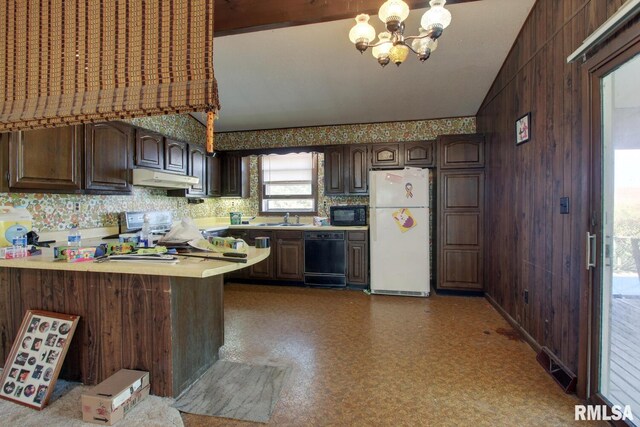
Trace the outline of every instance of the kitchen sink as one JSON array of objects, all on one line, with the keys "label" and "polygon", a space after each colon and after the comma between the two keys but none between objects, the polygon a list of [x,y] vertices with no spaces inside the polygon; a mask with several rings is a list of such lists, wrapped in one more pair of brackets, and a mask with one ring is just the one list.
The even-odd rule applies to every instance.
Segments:
[{"label": "kitchen sink", "polygon": [[304,226],[308,224],[298,223],[289,223],[279,222],[277,223],[265,223],[255,224],[258,226]]}]

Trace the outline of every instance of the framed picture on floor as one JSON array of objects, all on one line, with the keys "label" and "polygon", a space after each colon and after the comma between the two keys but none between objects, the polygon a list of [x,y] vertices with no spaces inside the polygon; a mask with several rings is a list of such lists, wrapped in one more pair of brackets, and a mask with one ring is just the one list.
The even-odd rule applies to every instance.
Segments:
[{"label": "framed picture on floor", "polygon": [[515,124],[516,132],[516,145],[522,144],[529,141],[531,137],[531,111],[518,119]]},{"label": "framed picture on floor", "polygon": [[0,398],[5,399],[35,409],[41,410],[46,406],[54,387],[79,319],[78,316],[35,310],[28,310],[23,320],[16,339],[8,356],[0,380]]}]

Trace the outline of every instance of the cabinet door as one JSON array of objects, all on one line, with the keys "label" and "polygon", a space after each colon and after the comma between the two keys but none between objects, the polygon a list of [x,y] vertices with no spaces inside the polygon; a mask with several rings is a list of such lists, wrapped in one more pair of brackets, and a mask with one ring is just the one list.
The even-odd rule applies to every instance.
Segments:
[{"label": "cabinet door", "polygon": [[9,192],[9,182],[8,178],[9,172],[9,145],[10,133],[2,133],[0,136],[0,192]]},{"label": "cabinet door", "polygon": [[438,182],[439,190],[438,245],[439,249],[438,272],[438,288],[456,290],[483,290],[483,216],[484,194],[484,171],[470,170],[468,171],[447,171],[441,173]]},{"label": "cabinet door", "polygon": [[369,167],[367,154],[368,150],[366,145],[358,144],[348,146],[349,162],[347,169],[348,173],[348,192],[352,194],[368,194],[368,175]]},{"label": "cabinet door", "polygon": [[275,233],[276,241],[276,279],[296,281],[301,281],[305,278],[303,274],[304,268],[304,244],[302,232],[284,231],[278,231]]},{"label": "cabinet door", "polygon": [[206,195],[206,183],[207,179],[206,174],[206,159],[205,148],[199,145],[191,144],[189,146],[189,155],[188,166],[189,175],[199,178],[199,183],[190,187],[188,191],[188,195],[193,196],[202,196]]},{"label": "cabinet door", "polygon": [[331,146],[324,149],[324,170],[325,194],[334,195],[345,194],[345,146]]},{"label": "cabinet door", "polygon": [[83,125],[14,132],[10,135],[9,154],[9,163],[10,175],[9,184],[10,190],[43,190],[67,192],[79,192],[82,187],[82,143]]},{"label": "cabinet door", "polygon": [[403,164],[402,158],[404,153],[400,149],[400,144],[397,143],[393,144],[372,144],[369,148],[371,152],[371,168],[397,168],[402,166]]},{"label": "cabinet door", "polygon": [[358,231],[354,232],[348,232],[347,251],[347,283],[358,285],[368,285],[368,270],[369,269],[368,262],[369,258],[368,249],[368,241],[367,232],[363,231]]},{"label": "cabinet door", "polygon": [[164,169],[168,171],[176,172],[183,175],[187,175],[188,164],[188,144],[184,142],[172,140],[167,138],[164,145]]},{"label": "cabinet door", "polygon": [[475,134],[470,134],[466,135],[446,135],[438,138],[439,153],[439,169],[484,168],[484,139],[483,135]]},{"label": "cabinet door", "polygon": [[434,141],[414,141],[410,142],[404,142],[402,145],[402,150],[404,153],[404,165],[414,167],[430,167],[434,165],[433,147],[434,145]]},{"label": "cabinet door", "polygon": [[207,195],[213,197],[220,197],[222,194],[221,171],[221,164],[219,154],[214,157],[207,157],[207,169],[206,173],[207,179]]},{"label": "cabinet door", "polygon": [[248,277],[253,279],[270,280],[275,279],[274,269],[275,249],[273,246],[274,242],[274,231],[249,230],[249,240],[246,242],[251,245],[255,245],[255,238],[260,236],[265,237],[269,237],[272,243],[271,253],[268,258],[260,262],[249,267]]},{"label": "cabinet door", "polygon": [[226,155],[221,157],[222,171],[222,197],[249,197],[249,179],[248,175],[249,171],[249,157],[244,158],[236,155]]},{"label": "cabinet door", "polygon": [[109,122],[107,123],[85,124],[85,137],[84,141],[85,155],[85,189],[91,192],[103,192],[125,194],[130,194],[132,190],[131,179],[131,173],[133,153],[134,133],[133,128],[123,123]]},{"label": "cabinet door", "polygon": [[142,129],[138,129],[136,133],[135,166],[162,170],[164,167],[164,138],[162,135]]}]

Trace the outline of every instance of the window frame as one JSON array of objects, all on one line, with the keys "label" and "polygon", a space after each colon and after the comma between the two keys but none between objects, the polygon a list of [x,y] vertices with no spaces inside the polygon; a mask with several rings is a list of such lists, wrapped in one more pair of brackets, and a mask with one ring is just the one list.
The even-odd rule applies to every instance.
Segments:
[{"label": "window frame", "polygon": [[[259,156],[258,163],[258,176],[259,190],[258,194],[259,202],[259,216],[282,216],[286,213],[297,215],[303,215],[310,216],[317,215],[318,211],[318,202],[319,198],[318,189],[318,154],[314,152],[312,154],[312,174],[311,181],[312,193],[311,197],[314,201],[314,211],[279,211],[281,212],[267,211],[263,210],[263,201],[270,199],[299,199],[302,197],[295,195],[271,196],[265,196],[265,184],[263,178],[263,161],[264,155]],[[301,181],[292,181],[289,183],[295,183]],[[282,155],[295,154],[295,153],[282,154]]]}]

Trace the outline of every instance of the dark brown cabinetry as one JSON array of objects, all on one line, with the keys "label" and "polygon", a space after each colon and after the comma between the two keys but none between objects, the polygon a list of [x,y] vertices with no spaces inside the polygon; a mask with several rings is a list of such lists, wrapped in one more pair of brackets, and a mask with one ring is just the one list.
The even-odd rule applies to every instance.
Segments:
[{"label": "dark brown cabinetry", "polygon": [[222,168],[221,169],[222,197],[249,197],[249,157],[244,157],[233,155],[223,155],[220,160]]},{"label": "dark brown cabinetry", "polygon": [[455,164],[457,168],[444,168],[438,171],[438,248],[437,275],[438,289],[482,291],[483,287],[483,224],[484,202],[484,170],[477,165],[482,165],[483,152],[482,136],[478,135],[452,136],[442,137],[440,141],[440,161],[450,165]]},{"label": "dark brown cabinetry", "polygon": [[9,145],[10,133],[2,133],[0,136],[0,192],[8,192],[9,190],[7,177],[9,168]]},{"label": "dark brown cabinetry", "polygon": [[164,137],[161,135],[154,132],[141,129],[137,129],[136,134],[135,161],[135,166],[163,170],[165,165],[164,158]]},{"label": "dark brown cabinetry", "polygon": [[298,231],[275,231],[276,247],[276,279],[282,280],[301,281],[304,279],[304,248],[303,233]]},{"label": "dark brown cabinetry", "polygon": [[367,145],[359,144],[354,145],[342,145],[326,147],[324,151],[325,157],[325,194],[330,195],[366,195],[368,192],[368,174],[369,166]]},{"label": "dark brown cabinetry", "polygon": [[188,145],[187,143],[166,138],[164,145],[164,170],[175,172],[186,176],[188,167]]},{"label": "dark brown cabinetry", "polygon": [[126,124],[113,122],[85,125],[84,141],[85,159],[85,169],[84,188],[90,193],[123,194],[130,194],[132,190],[131,179],[131,171],[133,164],[134,129]]},{"label": "dark brown cabinetry", "polygon": [[347,283],[351,285],[359,285],[364,286],[368,285],[369,281],[368,277],[369,267],[368,233],[364,231],[347,231]]},{"label": "dark brown cabinetry", "polygon": [[[274,260],[276,256],[272,247],[271,255],[266,259],[249,267],[248,277],[252,279],[265,280],[270,280],[274,279]],[[269,237],[271,242],[274,243],[274,232],[269,230],[249,230],[248,235],[248,243],[251,245],[255,245],[255,237]]]},{"label": "dark brown cabinetry", "polygon": [[187,196],[206,196],[206,188],[207,178],[206,174],[207,170],[207,162],[205,150],[203,146],[192,144],[190,144],[188,150],[188,169],[189,175],[199,178],[199,183],[192,186],[187,190]]},{"label": "dark brown cabinetry", "polygon": [[340,195],[345,193],[345,146],[331,146],[324,149],[324,155],[325,191],[326,195]]},{"label": "dark brown cabinetry", "polygon": [[404,166],[417,167],[421,167],[421,168],[434,166],[434,141],[414,141],[410,142],[405,142],[400,145],[404,153],[403,159],[404,161]]},{"label": "dark brown cabinetry", "polygon": [[207,196],[214,197],[220,197],[222,194],[221,171],[221,164],[219,155],[214,157],[207,157]]},{"label": "dark brown cabinetry", "polygon": [[475,134],[467,135],[449,135],[439,138],[439,146],[440,150],[439,169],[453,169],[484,168],[484,136]]},{"label": "dark brown cabinetry", "polygon": [[82,191],[82,154],[83,126],[77,125],[47,129],[20,131],[11,133],[9,137],[9,191],[36,191],[65,192],[72,193]]},{"label": "dark brown cabinetry", "polygon": [[402,159],[403,153],[400,148],[400,144],[396,143],[392,144],[374,144],[370,146],[371,156],[371,168],[399,168],[403,163]]}]

